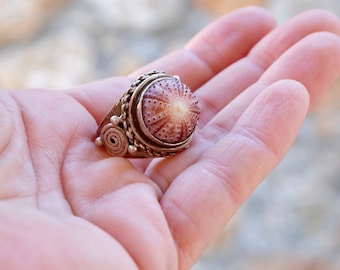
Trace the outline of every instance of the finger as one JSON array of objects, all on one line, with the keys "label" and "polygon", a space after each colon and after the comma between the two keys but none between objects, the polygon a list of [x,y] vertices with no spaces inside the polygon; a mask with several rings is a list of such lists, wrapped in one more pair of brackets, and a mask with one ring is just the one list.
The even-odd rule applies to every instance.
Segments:
[{"label": "finger", "polygon": [[185,84],[187,84],[194,90],[205,82],[213,77],[217,72],[226,67],[235,61],[245,56],[253,46],[266,34],[273,28],[273,20],[269,13],[262,9],[258,8],[246,8],[234,12],[220,19],[213,23],[196,36],[188,45],[185,49],[177,51],[153,63],[142,68],[128,78],[115,78],[89,84],[67,91],[76,99],[93,115],[97,122],[101,121],[105,114],[128,87],[137,75],[155,69],[166,71],[170,74],[179,75]]},{"label": "finger", "polygon": [[226,131],[232,129],[235,123],[255,97],[267,86],[278,80],[286,79],[290,79],[298,81],[304,85],[308,89],[310,97],[310,105],[309,109],[312,109],[334,82],[340,74],[340,37],[330,33],[321,32],[310,35],[298,43],[278,59],[262,76],[259,81],[248,89],[234,100],[225,110],[224,114],[230,116],[227,122],[219,117],[217,117],[211,121],[210,125],[218,125],[223,120],[223,127]]},{"label": "finger", "polygon": [[311,97],[311,104],[314,104],[325,92],[334,81],[339,74],[340,68],[340,38],[331,33],[316,33],[305,38],[290,49],[277,60],[264,74],[260,80],[241,94],[210,121],[203,129],[196,133],[191,148],[182,154],[174,158],[155,163],[147,169],[146,174],[158,184],[164,191],[168,187],[172,180],[186,168],[195,162],[209,147],[202,138],[210,138],[211,141],[216,141],[220,136],[224,136],[224,132],[231,130],[242,114],[261,91],[273,82],[284,79],[293,79],[299,81],[309,90]]},{"label": "finger", "polygon": [[[303,38],[307,35],[314,32],[330,32],[340,36],[340,22],[338,17],[329,11],[315,9],[317,10],[310,10],[300,14],[282,26],[284,29],[285,35],[274,35],[274,33],[268,35],[262,40],[258,43],[250,53],[250,57],[257,59],[257,63],[265,69],[273,62],[272,59],[276,58],[286,51],[291,44],[290,38],[294,36],[299,40]],[[268,51],[269,45],[277,48],[272,56],[272,50]],[[297,24],[298,25],[304,26],[296,28]]]},{"label": "finger", "polygon": [[[323,31],[340,34],[340,22],[336,16],[330,12],[319,10],[313,10],[302,13],[274,30],[261,40],[251,51],[248,56],[240,60],[220,73],[212,80],[199,89],[196,93],[200,101],[200,105],[203,109],[200,118],[200,124],[203,125],[209,121],[221,109],[252,84],[258,80],[265,70],[283,54],[287,50],[300,40],[312,33]],[[222,91],[215,90],[220,88]]]},{"label": "finger", "polygon": [[309,101],[308,93],[302,85],[293,81],[280,81],[266,88],[252,103],[247,109],[231,131],[214,144],[209,139],[206,143],[213,146],[203,154],[195,164],[179,175],[167,190],[161,201],[163,209],[178,247],[181,265],[180,269],[187,269],[232,216],[240,205],[267,174],[276,165],[286,152],[293,141],[300,127],[307,112]]},{"label": "finger", "polygon": [[[293,50],[289,51],[266,72],[263,75],[260,80],[262,83],[269,84],[279,79],[290,78],[298,81],[305,85],[309,92],[311,98],[310,109],[312,109],[334,82],[340,74],[340,37],[336,35],[328,33],[315,33],[300,42]],[[308,49],[303,55],[303,52],[308,45]],[[316,79],[318,80],[318,84],[315,83]],[[314,66],[318,63],[318,67]]]}]

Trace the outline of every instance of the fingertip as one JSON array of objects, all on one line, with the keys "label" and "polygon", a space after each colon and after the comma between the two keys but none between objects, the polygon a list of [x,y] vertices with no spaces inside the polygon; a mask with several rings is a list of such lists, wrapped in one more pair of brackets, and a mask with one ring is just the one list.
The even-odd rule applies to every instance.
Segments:
[{"label": "fingertip", "polygon": [[276,19],[268,9],[258,6],[253,5],[249,5],[233,11],[229,14],[234,14],[237,16],[241,15],[242,14],[249,16],[254,16],[255,18],[259,18],[263,20],[268,23],[271,27],[275,27],[276,23]]},{"label": "fingertip", "polygon": [[250,58],[254,59],[263,69],[267,69],[272,63],[284,53],[298,42],[311,34],[319,32],[325,32],[332,33],[336,35],[340,35],[340,21],[334,14],[326,10],[314,9],[315,10],[310,10],[300,13],[275,29],[264,38],[257,44],[254,47],[249,54]]},{"label": "fingertip", "polygon": [[184,48],[192,52],[196,55],[215,73],[217,73],[230,64],[242,57],[246,55],[253,46],[275,27],[276,23],[274,17],[266,10],[262,8],[252,6],[233,11],[225,15],[213,22],[205,28],[190,41]]},{"label": "fingertip", "polygon": [[268,87],[273,89],[273,95],[277,96],[281,96],[282,95],[284,99],[288,99],[289,101],[297,110],[302,111],[301,115],[304,120],[305,115],[307,114],[310,102],[310,96],[308,90],[301,82],[291,79],[285,79],[278,81]]},{"label": "fingertip", "polygon": [[338,35],[340,35],[340,20],[335,13],[325,9],[310,9],[299,14],[295,17],[296,19],[311,20],[319,23],[328,29],[329,32],[332,32]]},{"label": "fingertip", "polygon": [[300,119],[301,125],[307,114],[310,103],[310,95],[308,90],[304,84],[300,82],[293,79],[283,79],[273,83],[267,87],[268,92],[271,97],[270,98],[276,99],[278,103],[281,103],[280,106],[283,111],[288,114],[295,115],[295,119],[299,118],[300,115]]},{"label": "fingertip", "polygon": [[261,8],[255,7],[248,7],[231,12],[216,20],[206,27],[190,40],[183,50],[179,50],[156,61],[134,72],[133,76],[144,73],[152,69],[162,70],[170,74],[174,74],[178,75],[194,90],[201,86],[215,75],[225,68],[247,55],[254,45],[275,27],[275,20],[269,12]]},{"label": "fingertip", "polygon": [[312,109],[319,101],[334,82],[340,73],[340,39],[336,34],[328,32],[317,32],[309,35],[301,40],[291,48],[284,53],[261,77],[261,81],[269,84],[284,79],[292,79],[301,83],[306,87],[309,92],[310,98],[310,108]]},{"label": "fingertip", "polygon": [[232,130],[237,134],[244,134],[250,138],[255,144],[257,143],[261,146],[266,146],[264,149],[268,150],[271,155],[271,159],[277,162],[280,161],[293,142],[308,112],[310,100],[309,93],[304,85],[296,80],[284,79],[275,82],[266,87],[254,100],[240,118]]},{"label": "fingertip", "polygon": [[340,74],[340,36],[334,33],[328,32],[318,32],[312,34],[308,36],[303,40],[301,41],[300,50],[304,46],[310,50],[310,55],[318,55],[324,62],[324,74],[327,75],[327,74],[331,75],[332,80],[329,81],[333,82]]},{"label": "fingertip", "polygon": [[[215,22],[216,24],[218,23],[222,23],[229,18],[231,18],[234,20],[240,20],[245,21],[249,20],[253,22],[253,27],[257,27],[259,23],[260,25],[261,23],[261,27],[265,27],[268,31],[269,30],[273,29],[276,25],[276,20],[272,13],[267,9],[257,6],[248,6],[234,10],[229,13],[227,13]],[[247,20],[244,20],[245,17]],[[254,23],[256,22],[257,24]]]}]

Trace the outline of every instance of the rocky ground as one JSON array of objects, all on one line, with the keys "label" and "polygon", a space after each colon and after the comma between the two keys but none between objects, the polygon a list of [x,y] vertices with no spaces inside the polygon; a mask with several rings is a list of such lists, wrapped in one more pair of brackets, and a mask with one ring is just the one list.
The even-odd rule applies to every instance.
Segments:
[{"label": "rocky ground", "polygon": [[[89,0],[32,0],[24,2],[17,0],[0,0],[0,87],[20,89],[31,87],[65,88],[108,76],[126,74],[138,67],[172,50],[180,47],[195,33],[214,18],[239,6],[253,4],[264,5],[271,10],[281,23],[299,11],[313,7],[321,7],[329,9],[340,14],[340,2],[336,0],[300,0],[296,1],[274,0],[245,0],[239,1],[217,0],[107,0],[103,1]],[[340,84],[340,80],[330,93],[306,121],[293,147],[285,159],[256,191],[193,269],[268,270],[294,269],[307,270],[340,269]]]}]

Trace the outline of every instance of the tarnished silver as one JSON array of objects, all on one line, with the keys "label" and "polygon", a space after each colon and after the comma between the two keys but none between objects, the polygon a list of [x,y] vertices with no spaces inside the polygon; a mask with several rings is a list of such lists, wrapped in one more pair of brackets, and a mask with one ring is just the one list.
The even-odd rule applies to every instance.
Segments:
[{"label": "tarnished silver", "polygon": [[181,82],[178,76],[172,76],[160,71],[152,71],[137,78],[108,113],[100,124],[98,130],[98,136],[95,141],[96,145],[104,147],[109,154],[128,158],[138,158],[165,157],[174,155],[188,148],[198,121],[199,112],[198,103],[195,97],[187,86]]}]

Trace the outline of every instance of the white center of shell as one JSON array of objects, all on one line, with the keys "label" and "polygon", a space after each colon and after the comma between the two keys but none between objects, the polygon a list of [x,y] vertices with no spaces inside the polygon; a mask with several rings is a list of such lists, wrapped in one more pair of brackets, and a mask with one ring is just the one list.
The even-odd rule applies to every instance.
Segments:
[{"label": "white center of shell", "polygon": [[170,108],[172,117],[175,119],[176,119],[180,120],[185,118],[189,110],[187,102],[183,100],[178,99],[171,101],[171,106]]}]

